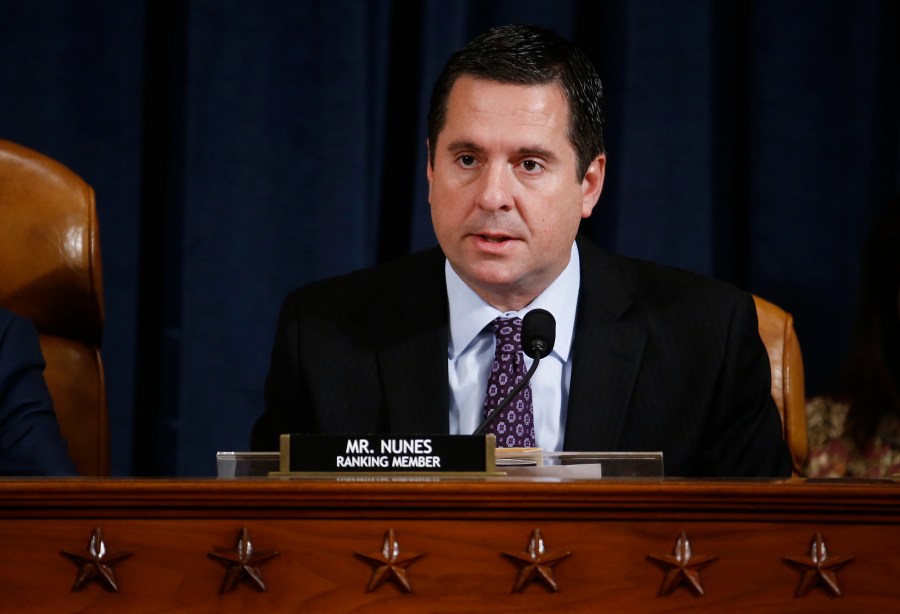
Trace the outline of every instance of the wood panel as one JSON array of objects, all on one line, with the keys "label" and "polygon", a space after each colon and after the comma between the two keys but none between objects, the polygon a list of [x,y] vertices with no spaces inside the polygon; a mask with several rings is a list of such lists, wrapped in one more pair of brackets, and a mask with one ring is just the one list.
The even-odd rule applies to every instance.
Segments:
[{"label": "wood panel", "polygon": [[[151,480],[0,481],[0,611],[333,612],[548,612],[777,611],[781,612],[894,611],[900,600],[900,484],[885,482],[546,482],[523,480],[448,480],[405,482]],[[120,591],[111,593],[96,581],[72,592],[79,568],[59,552],[83,550],[96,527],[101,527],[108,552],[128,551],[133,554],[112,567]],[[241,529],[248,529],[256,553],[277,549],[279,554],[258,568],[267,590],[261,593],[247,580],[222,595],[227,567],[208,556],[213,549],[234,549]],[[795,598],[802,573],[783,558],[809,556],[811,538],[822,534],[830,555],[854,558],[834,573],[844,596],[837,597],[822,583]],[[686,582],[659,596],[666,571],[648,555],[671,555],[681,532],[688,537],[694,557],[713,555],[718,558],[698,571],[703,596]],[[424,554],[406,567],[411,593],[392,580],[367,593],[373,567],[354,553],[378,554],[390,529],[394,531],[401,554]],[[540,579],[513,593],[519,568],[502,553],[524,554],[535,528],[543,537],[547,555],[571,553],[550,568],[558,592]]]}]

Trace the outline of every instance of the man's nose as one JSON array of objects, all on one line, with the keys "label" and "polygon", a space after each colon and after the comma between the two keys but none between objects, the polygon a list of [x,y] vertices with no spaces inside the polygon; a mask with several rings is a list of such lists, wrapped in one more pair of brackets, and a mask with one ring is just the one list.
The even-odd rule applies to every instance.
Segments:
[{"label": "man's nose", "polygon": [[513,171],[507,164],[488,164],[479,178],[478,205],[483,209],[489,211],[503,211],[511,209],[514,205],[513,193],[515,189]]}]

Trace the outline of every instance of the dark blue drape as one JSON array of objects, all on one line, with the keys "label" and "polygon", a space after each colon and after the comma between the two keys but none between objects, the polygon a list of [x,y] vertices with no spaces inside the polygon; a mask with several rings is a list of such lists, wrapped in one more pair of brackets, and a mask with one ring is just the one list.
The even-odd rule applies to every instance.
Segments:
[{"label": "dark blue drape", "polygon": [[115,474],[212,475],[216,450],[247,449],[250,426],[262,407],[262,390],[279,302],[289,290],[305,282],[377,263],[434,243],[426,197],[424,116],[431,85],[449,53],[490,25],[516,21],[542,24],[574,39],[590,53],[603,77],[607,95],[609,165],[605,193],[584,231],[610,249],[724,278],[793,311],[805,358],[809,393],[826,390],[847,348],[853,321],[859,249],[875,211],[899,186],[898,6],[890,0],[624,1],[342,1],[132,0],[127,2],[31,0],[2,3],[0,10],[0,135],[57,158],[91,182],[98,194],[107,306],[104,349],[111,417]]}]

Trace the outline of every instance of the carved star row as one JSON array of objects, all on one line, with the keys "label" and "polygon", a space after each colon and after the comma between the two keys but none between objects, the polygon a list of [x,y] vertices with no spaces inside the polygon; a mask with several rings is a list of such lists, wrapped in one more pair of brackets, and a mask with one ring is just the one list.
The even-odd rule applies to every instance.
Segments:
[{"label": "carved star row", "polygon": [[[276,551],[255,551],[249,529],[241,528],[234,548],[215,548],[207,555],[227,568],[220,593],[230,592],[242,580],[260,592],[266,590],[261,567],[280,554]],[[93,529],[86,549],[76,551],[62,550],[61,554],[80,567],[71,591],[77,591],[95,580],[109,591],[115,592],[119,590],[114,571],[115,566],[133,554],[126,551],[109,553],[101,529]],[[815,534],[811,540],[808,556],[782,558],[802,573],[794,597],[801,597],[817,585],[839,597],[843,595],[835,572],[852,561],[853,557],[830,555],[822,534]],[[658,595],[667,595],[683,584],[700,595],[704,594],[700,573],[702,569],[717,559],[716,555],[693,554],[690,541],[684,531],[676,539],[672,554],[651,554],[646,557],[659,565],[666,571]],[[525,551],[501,554],[519,569],[511,592],[520,592],[533,581],[541,583],[549,590],[555,592],[560,589],[553,568],[569,556],[570,552],[549,553],[539,529],[533,529]],[[406,569],[426,554],[402,552],[393,528],[385,533],[381,551],[373,553],[356,552],[355,556],[369,564],[373,570],[365,591],[373,592],[386,582],[394,582],[402,591],[413,592]]]}]

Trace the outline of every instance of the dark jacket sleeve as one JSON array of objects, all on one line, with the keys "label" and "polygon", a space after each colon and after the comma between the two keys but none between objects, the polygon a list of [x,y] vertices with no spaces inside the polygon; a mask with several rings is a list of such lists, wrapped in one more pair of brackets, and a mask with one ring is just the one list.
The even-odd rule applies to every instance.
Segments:
[{"label": "dark jacket sleeve", "polygon": [[783,434],[780,416],[771,395],[771,369],[765,347],[759,336],[756,310],[751,296],[745,293],[744,298],[737,302],[731,318],[723,362],[718,379],[715,404],[721,409],[712,413],[704,439],[707,446],[701,457],[701,464],[711,475],[723,477],[787,477],[791,475],[791,459]]},{"label": "dark jacket sleeve", "polygon": [[300,374],[298,347],[299,340],[298,319],[294,302],[294,295],[289,295],[281,308],[271,358],[270,367],[265,384],[265,410],[254,425],[251,436],[251,449],[255,451],[279,451],[279,436],[283,433],[300,432],[304,430],[304,421],[300,410],[311,403],[312,399]]},{"label": "dark jacket sleeve", "polygon": [[43,375],[44,361],[35,329],[29,321],[0,309],[0,475],[52,475],[65,476],[76,475],[76,470],[67,452],[67,443],[61,434],[53,406]]}]

